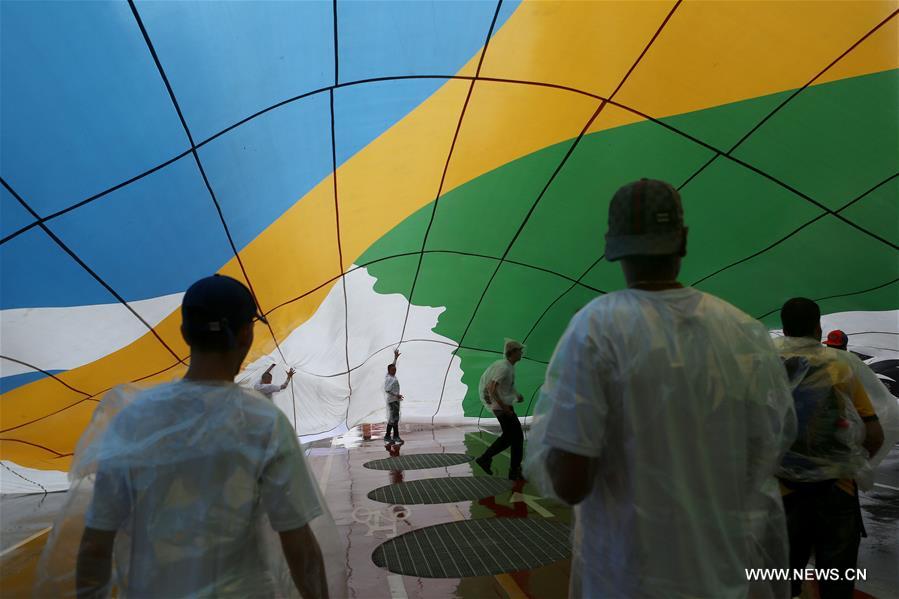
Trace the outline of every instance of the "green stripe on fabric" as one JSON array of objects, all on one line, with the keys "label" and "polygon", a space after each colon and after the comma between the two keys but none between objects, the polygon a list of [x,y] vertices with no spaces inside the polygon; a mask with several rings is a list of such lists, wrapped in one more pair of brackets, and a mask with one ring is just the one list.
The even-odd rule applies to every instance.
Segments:
[{"label": "green stripe on fabric", "polygon": [[[896,309],[896,290],[863,292],[899,277],[898,251],[873,236],[899,243],[899,178],[888,181],[899,163],[899,71],[895,70],[811,87],[798,95],[736,150],[734,156],[769,174],[761,174],[721,156],[682,189],[690,240],[680,280],[724,298],[772,327],[778,327],[776,310],[786,298],[801,295],[814,298],[843,296],[821,302],[824,311]],[[619,265],[602,260],[608,203],[617,187],[640,177],[660,178],[680,186],[716,153],[658,124],[646,121],[584,136],[519,233],[519,226],[574,140],[551,146],[484,175],[440,197],[427,245],[428,253],[424,258],[411,302],[417,305],[447,306],[434,331],[474,349],[500,351],[504,337],[528,338],[527,357],[546,362],[573,314],[599,293],[624,287]],[[665,119],[665,123],[712,140],[723,123],[745,122],[746,115],[762,115],[791,95],[783,93]],[[396,253],[419,251],[433,207],[430,203],[379,240],[358,261],[364,263]],[[410,293],[418,256],[386,259],[369,267],[379,293]],[[463,403],[465,415],[478,416],[477,382],[484,368],[500,354],[463,348],[459,353],[468,393]],[[526,397],[541,384],[546,365],[526,359],[517,366],[519,388]],[[837,211],[879,184],[883,184],[839,213],[872,234],[844,222],[786,187],[791,187],[831,210]],[[507,247],[509,262],[502,264],[468,327],[485,287]],[[582,284],[565,294],[577,278]],[[468,252],[483,257],[446,252]]]}]

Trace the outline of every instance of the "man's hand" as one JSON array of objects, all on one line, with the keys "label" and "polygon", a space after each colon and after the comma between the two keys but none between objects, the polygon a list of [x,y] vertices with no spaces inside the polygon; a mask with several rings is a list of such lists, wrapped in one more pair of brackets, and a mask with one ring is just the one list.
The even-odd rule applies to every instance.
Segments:
[{"label": "man's hand", "polygon": [[105,531],[87,527],[84,531],[79,548],[76,563],[76,592],[78,599],[88,599],[106,597],[108,593],[111,576],[112,562],[112,555],[116,531]]},{"label": "man's hand", "polygon": [[290,368],[288,372],[287,373],[287,378],[290,379],[296,372],[294,368]]},{"label": "man's hand", "polygon": [[873,456],[878,452],[882,445],[884,440],[884,435],[882,426],[877,419],[875,419],[864,422],[866,433],[863,446],[868,452],[869,456]]},{"label": "man's hand", "polygon": [[319,545],[309,526],[305,524],[303,528],[280,532],[281,545],[294,582],[303,599],[328,599],[328,593],[325,566]]},{"label": "man's hand", "polygon": [[575,505],[579,503],[589,494],[592,489],[596,472],[593,458],[571,453],[557,448],[552,448],[546,458],[546,466],[551,478],[554,490],[561,499],[570,505]]},{"label": "man's hand", "polygon": [[517,394],[517,398],[518,403],[523,403],[524,399],[522,394],[518,393],[520,394]]},{"label": "man's hand", "polygon": [[396,395],[401,402],[404,398],[404,396],[400,394]]},{"label": "man's hand", "polygon": [[401,355],[397,348],[396,350],[395,348],[394,353],[395,361]]}]

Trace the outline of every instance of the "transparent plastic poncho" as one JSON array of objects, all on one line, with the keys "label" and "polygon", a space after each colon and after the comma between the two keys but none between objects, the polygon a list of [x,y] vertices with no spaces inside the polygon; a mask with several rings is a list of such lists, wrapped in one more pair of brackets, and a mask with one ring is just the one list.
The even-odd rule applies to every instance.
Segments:
[{"label": "transparent plastic poncho", "polygon": [[[802,337],[782,337],[775,341],[788,372],[800,425],[797,439],[785,456],[779,475],[786,479],[798,482],[811,482],[839,479],[855,479],[863,490],[870,488],[873,482],[873,471],[899,438],[899,407],[897,401],[869,368],[851,352],[826,347],[814,339]],[[884,443],[875,455],[869,456],[863,445],[866,436],[865,425],[852,400],[861,389],[868,398],[884,431]]]},{"label": "transparent plastic poncho", "polygon": [[[102,594],[123,597],[299,597],[275,529],[286,531],[309,526],[321,550],[331,598],[346,597],[345,555],[333,521],[287,419],[268,399],[253,391],[228,383],[197,383],[182,381],[147,389],[120,386],[103,397],[77,447],[69,475],[71,484],[65,505],[58,516],[38,566],[35,597],[76,597],[76,564],[85,528],[115,531],[111,581]],[[321,573],[307,561],[303,576],[320,580]]]},{"label": "transparent plastic poncho", "polygon": [[555,350],[536,409],[527,449],[526,476],[547,496],[556,497],[547,458],[553,448],[592,458],[595,479],[591,491],[576,507],[570,597],[715,598],[789,597],[789,584],[780,581],[748,582],[745,568],[788,568],[786,522],[774,473],[795,432],[795,416],[785,371],[766,330],[760,323],[713,296],[688,288],[656,292],[628,289],[597,298],[574,316]]}]

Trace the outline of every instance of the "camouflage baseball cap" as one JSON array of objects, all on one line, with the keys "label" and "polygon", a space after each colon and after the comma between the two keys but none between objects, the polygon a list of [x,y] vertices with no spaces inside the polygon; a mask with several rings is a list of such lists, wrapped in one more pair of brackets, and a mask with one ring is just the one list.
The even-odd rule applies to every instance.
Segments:
[{"label": "camouflage baseball cap", "polygon": [[606,238],[605,258],[612,262],[628,256],[641,255],[675,255],[681,250],[684,232],[683,210],[679,193],[671,184],[662,181],[644,178],[621,187],[614,195],[609,208],[608,231]]}]

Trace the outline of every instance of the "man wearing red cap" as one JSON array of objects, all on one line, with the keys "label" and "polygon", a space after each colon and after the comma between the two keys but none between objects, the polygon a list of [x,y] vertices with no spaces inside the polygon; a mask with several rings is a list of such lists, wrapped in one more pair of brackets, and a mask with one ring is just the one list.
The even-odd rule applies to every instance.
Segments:
[{"label": "man wearing red cap", "polygon": [[848,336],[841,330],[837,329],[829,332],[824,343],[826,346],[841,350],[847,350],[848,342]]}]

